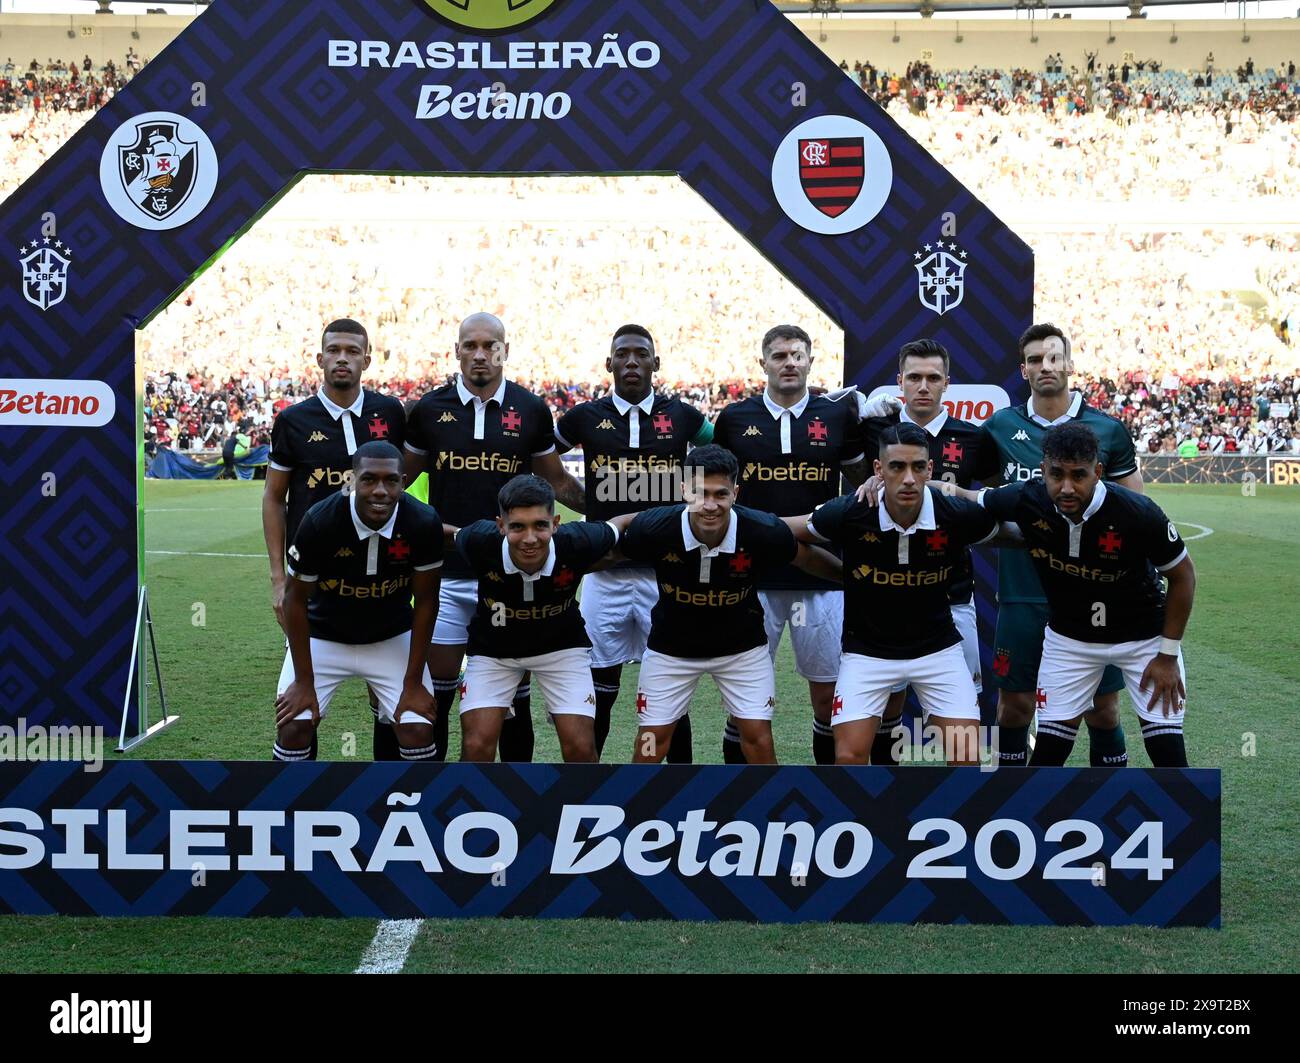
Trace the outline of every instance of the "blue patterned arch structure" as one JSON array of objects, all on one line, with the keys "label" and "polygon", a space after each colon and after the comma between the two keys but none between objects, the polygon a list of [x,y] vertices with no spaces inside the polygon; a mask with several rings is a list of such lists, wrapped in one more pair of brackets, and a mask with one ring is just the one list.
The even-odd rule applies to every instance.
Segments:
[{"label": "blue patterned arch structure", "polygon": [[[954,352],[954,380],[1018,388],[1014,342],[1032,311],[1032,253],[765,0],[555,0],[541,16],[515,30],[485,34],[455,28],[419,0],[218,0],[0,207],[0,481],[6,502],[0,513],[0,721],[100,725],[116,735],[125,696],[140,573],[135,331],[302,171],[342,170],[464,174],[676,172],[844,330],[847,380],[873,386],[889,382],[898,345],[921,336],[936,337]],[[887,150],[893,176],[867,164],[863,186],[880,185],[884,206],[853,230],[834,235],[804,229],[778,202],[772,175],[779,145],[800,124],[826,114],[865,126]],[[173,228],[148,227],[110,204],[111,164],[100,179],[106,149],[156,111],[194,122],[210,141],[219,171],[209,203],[198,186],[180,203],[185,164],[211,167],[201,148],[154,151],[153,178],[175,179],[176,193],[158,192],[156,209]],[[52,418],[7,408],[32,390],[85,391],[96,380],[113,392],[112,418],[100,426],[76,410]],[[561,118],[456,117],[455,98],[499,82],[511,93],[541,93]],[[961,247],[965,265],[942,313],[925,304],[915,266],[923,246],[946,237]],[[419,55],[422,65],[330,65],[331,41],[387,43],[391,57]],[[46,242],[70,253],[70,265],[38,273],[22,259]],[[562,62],[585,43],[594,68]],[[482,68],[485,46],[494,61],[517,59],[515,69]],[[429,69],[430,55],[480,64]],[[448,113],[437,116],[440,89],[448,88]],[[433,115],[416,117],[423,98]]]}]

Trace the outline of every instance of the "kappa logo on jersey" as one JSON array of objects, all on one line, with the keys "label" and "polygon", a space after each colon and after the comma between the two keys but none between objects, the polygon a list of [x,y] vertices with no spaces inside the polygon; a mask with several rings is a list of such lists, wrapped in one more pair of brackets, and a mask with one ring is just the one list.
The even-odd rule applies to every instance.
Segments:
[{"label": "kappa logo on jersey", "polygon": [[892,188],[893,169],[888,150],[878,134],[868,125],[848,115],[825,114],[803,121],[788,132],[777,149],[772,164],[772,187],[777,201],[790,219],[806,230],[825,235],[841,235],[863,228],[883,209]]},{"label": "kappa logo on jersey", "polygon": [[481,32],[496,32],[518,28],[541,17],[561,0],[424,0],[432,12],[441,19],[458,28]]},{"label": "kappa logo on jersey", "polygon": [[775,696],[769,696],[765,704],[765,707],[774,708],[776,704]]},{"label": "kappa logo on jersey", "polygon": [[159,111],[140,115],[123,123],[108,140],[101,157],[100,173],[101,187],[109,204],[118,215],[136,227],[154,231],[174,229],[193,220],[207,207],[215,191],[218,175],[218,159],[210,138],[197,124],[182,115]]},{"label": "kappa logo on jersey", "polygon": [[752,560],[748,554],[742,551],[735,554],[729,561],[729,571],[734,576],[744,576],[749,572],[752,566]]},{"label": "kappa logo on jersey", "polygon": [[1011,661],[1009,653],[1004,649],[998,649],[995,654],[992,664],[993,671],[1000,677],[1004,678],[1009,674]]},{"label": "kappa logo on jersey", "polygon": [[314,431],[308,438],[307,442],[323,442],[328,440],[328,437],[323,433],[319,431]]},{"label": "kappa logo on jersey", "polygon": [[34,238],[30,245],[24,245],[18,249],[20,267],[22,271],[23,293],[27,301],[44,311],[62,302],[68,291],[67,277],[72,255],[71,249],[58,239],[51,248],[49,237],[44,237],[40,246]]},{"label": "kappa logo on jersey", "polygon": [[761,436],[761,430],[755,426],[752,425],[747,428],[743,434],[743,437],[757,436]]},{"label": "kappa logo on jersey", "polygon": [[670,552],[664,556],[662,560],[667,563],[681,564],[681,560],[680,556],[674,552]]},{"label": "kappa logo on jersey", "polygon": [[486,572],[486,578],[490,581],[500,583],[504,581],[501,575],[495,572]]},{"label": "kappa logo on jersey", "polygon": [[1098,546],[1105,555],[1113,557],[1117,556],[1122,545],[1122,537],[1116,534],[1112,527],[1103,535],[1098,538]]},{"label": "kappa logo on jersey", "polygon": [[1039,530],[1047,532],[1051,532],[1051,526],[1046,521],[1039,519],[1034,522],[1033,527]]},{"label": "kappa logo on jersey", "polygon": [[439,419],[438,423],[456,422],[457,420],[456,416],[450,412],[444,412]]},{"label": "kappa logo on jersey", "polygon": [[596,704],[596,700],[594,694],[589,694],[584,698],[584,703],[589,704],[594,706]]},{"label": "kappa logo on jersey", "polygon": [[375,416],[368,424],[369,433],[371,438],[381,440],[387,439],[389,432],[389,426],[385,419]]},{"label": "kappa logo on jersey", "polygon": [[1029,441],[1029,434],[1022,429],[1016,432],[1012,437],[1013,441]]},{"label": "kappa logo on jersey", "polygon": [[861,540],[870,543],[878,543],[880,540],[878,535],[873,532],[867,532],[862,535]]},{"label": "kappa logo on jersey", "polygon": [[354,556],[353,551],[348,547],[346,546],[339,549],[334,556],[337,558],[350,557]]},{"label": "kappa logo on jersey", "polygon": [[603,419],[597,426],[598,429],[605,430],[614,430],[615,426],[609,419]]},{"label": "kappa logo on jersey", "polygon": [[503,432],[511,434],[518,435],[519,431],[522,426],[522,416],[513,408],[511,408],[501,414],[501,427]]},{"label": "kappa logo on jersey", "polygon": [[810,442],[820,445],[825,446],[829,433],[828,426],[819,418],[815,418],[807,424],[807,435]]},{"label": "kappa logo on jersey", "polygon": [[673,422],[669,415],[661,413],[655,416],[652,422],[656,431],[659,436],[667,436],[672,434],[673,430]]},{"label": "kappa logo on jersey", "polygon": [[918,276],[918,295],[922,305],[940,315],[947,313],[961,304],[964,296],[964,280],[967,252],[951,242],[946,244],[941,240],[932,244],[926,243],[922,249],[914,253],[915,266]]}]

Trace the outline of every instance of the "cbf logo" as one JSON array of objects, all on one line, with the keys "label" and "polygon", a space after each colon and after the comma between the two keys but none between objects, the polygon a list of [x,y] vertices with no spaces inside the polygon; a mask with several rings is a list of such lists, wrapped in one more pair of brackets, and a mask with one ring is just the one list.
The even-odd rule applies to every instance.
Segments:
[{"label": "cbf logo", "polygon": [[883,209],[892,187],[892,162],[883,141],[869,126],[849,116],[823,115],[802,122],[787,134],[774,156],[772,176],[773,191],[784,212],[802,228],[828,236],[850,233],[868,224]]},{"label": "cbf logo", "polygon": [[928,243],[913,255],[918,276],[919,299],[922,305],[942,315],[961,304],[964,294],[964,274],[967,264],[967,253],[952,242],[946,244],[940,240],[932,244]]},{"label": "cbf logo", "polygon": [[71,249],[57,239],[51,247],[48,236],[40,244],[35,240],[19,248],[24,294],[26,300],[44,311],[62,302],[67,293],[67,277],[72,255]]},{"label": "cbf logo", "polygon": [[538,18],[557,4],[560,0],[424,0],[434,13],[454,26],[474,31],[496,32],[518,28]]},{"label": "cbf logo", "polygon": [[127,121],[112,135],[101,156],[101,187],[110,205],[121,218],[140,228],[157,231],[179,227],[196,218],[206,207],[214,194],[218,173],[217,155],[209,138],[192,120],[169,112],[152,112]]}]

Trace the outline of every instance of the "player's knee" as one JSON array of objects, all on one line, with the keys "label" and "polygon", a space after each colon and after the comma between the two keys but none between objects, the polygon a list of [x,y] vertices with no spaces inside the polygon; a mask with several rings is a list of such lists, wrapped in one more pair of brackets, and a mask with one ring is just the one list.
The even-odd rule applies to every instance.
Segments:
[{"label": "player's knee", "polygon": [[836,765],[868,765],[870,756],[870,746],[861,746],[855,743],[837,741],[836,746],[835,761]]},{"label": "player's knee", "polygon": [[1002,691],[999,697],[997,713],[997,720],[1000,725],[1014,727],[1028,726],[1034,718],[1034,695],[1030,692],[1014,692]]},{"label": "player's knee", "polygon": [[415,724],[407,723],[396,725],[395,732],[399,745],[408,749],[422,749],[434,741],[434,730],[432,724]]},{"label": "player's knee", "polygon": [[1120,725],[1119,699],[1117,693],[1097,694],[1092,709],[1085,713],[1084,716],[1089,726],[1106,730],[1112,729]]},{"label": "player's knee", "polygon": [[309,718],[308,720],[293,720],[286,723],[277,728],[277,740],[281,746],[287,749],[301,749],[310,745],[315,735],[315,728]]},{"label": "player's knee", "polygon": [[471,762],[490,762],[495,759],[497,742],[493,736],[465,731],[462,735],[462,761]]},{"label": "player's knee", "polygon": [[563,759],[565,763],[589,763],[597,761],[594,734],[565,736],[561,743]]}]

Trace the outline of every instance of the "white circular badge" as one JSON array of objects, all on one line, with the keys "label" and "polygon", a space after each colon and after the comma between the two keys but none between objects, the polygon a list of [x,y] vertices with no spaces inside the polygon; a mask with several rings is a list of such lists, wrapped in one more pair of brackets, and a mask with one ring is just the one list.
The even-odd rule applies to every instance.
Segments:
[{"label": "white circular badge", "polygon": [[182,115],[159,111],[139,115],[123,123],[110,138],[101,158],[100,179],[105,198],[117,214],[131,224],[146,230],[170,230],[192,221],[207,207],[215,191],[218,175],[217,154],[209,138],[197,124]]},{"label": "white circular badge", "polygon": [[882,209],[892,188],[892,163],[884,143],[875,132],[859,120],[844,115],[824,115],[807,120],[790,131],[779,146],[773,160],[772,183],[775,195],[785,213],[802,228],[828,236],[853,232],[869,223]]}]

